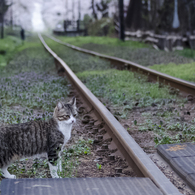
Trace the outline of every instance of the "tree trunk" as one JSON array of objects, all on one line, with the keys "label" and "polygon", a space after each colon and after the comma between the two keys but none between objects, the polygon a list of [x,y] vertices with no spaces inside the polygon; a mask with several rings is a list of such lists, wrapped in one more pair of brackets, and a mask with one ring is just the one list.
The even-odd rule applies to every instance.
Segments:
[{"label": "tree trunk", "polygon": [[120,28],[120,32],[119,30],[120,36],[120,38],[123,42],[125,38],[124,27],[124,4],[123,0],[119,0],[119,14]]},{"label": "tree trunk", "polygon": [[1,30],[1,39],[5,38],[4,37],[4,17],[2,13],[2,17]]},{"label": "tree trunk", "polygon": [[0,7],[1,5],[0,9],[1,13],[0,14],[1,18],[0,16],[1,28],[1,39],[5,38],[4,37],[4,0],[1,0],[1,4]]},{"label": "tree trunk", "polygon": [[127,12],[126,21],[126,26],[131,29],[133,30],[137,30],[142,28],[142,17],[141,13],[142,9],[142,0],[130,0],[130,1]]},{"label": "tree trunk", "polygon": [[92,12],[95,19],[97,20],[97,15],[95,9],[94,5],[95,7],[94,2],[94,0],[92,0],[91,5],[91,7],[93,12]]},{"label": "tree trunk", "polygon": [[165,31],[170,32],[172,29],[173,18],[174,8],[174,0],[164,0],[163,6],[160,13],[160,20],[158,24],[158,29],[163,32]]}]

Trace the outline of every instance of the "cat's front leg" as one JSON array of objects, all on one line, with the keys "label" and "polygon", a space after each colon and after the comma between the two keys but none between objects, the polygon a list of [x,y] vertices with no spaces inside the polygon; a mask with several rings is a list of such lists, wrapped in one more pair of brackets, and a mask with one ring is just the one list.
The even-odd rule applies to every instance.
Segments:
[{"label": "cat's front leg", "polygon": [[57,165],[58,167],[58,169],[61,173],[62,169],[62,162],[61,157],[59,157]]},{"label": "cat's front leg", "polygon": [[57,166],[53,165],[49,162],[48,161],[49,165],[50,173],[53,179],[54,178],[61,178],[59,177],[57,171],[58,173],[58,164]]},{"label": "cat's front leg", "polygon": [[50,171],[50,175],[51,173],[52,178],[61,178],[59,177],[57,172],[62,170],[61,165],[61,159],[59,153],[58,155],[58,151],[53,148],[51,148],[48,153],[48,160]]},{"label": "cat's front leg", "polygon": [[15,175],[11,175],[8,171],[8,169],[7,171],[8,166],[4,166],[6,167],[1,168],[1,170],[3,177],[10,179],[16,179],[16,176]]}]

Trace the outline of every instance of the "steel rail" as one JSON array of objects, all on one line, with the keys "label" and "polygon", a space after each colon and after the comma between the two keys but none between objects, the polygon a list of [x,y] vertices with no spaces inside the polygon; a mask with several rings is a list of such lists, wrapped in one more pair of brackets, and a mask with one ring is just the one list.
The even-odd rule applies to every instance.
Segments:
[{"label": "steel rail", "polygon": [[185,96],[191,94],[191,95],[195,95],[195,84],[163,73],[153,70],[138,64],[127,60],[115,57],[102,54],[92,51],[75,46],[61,41],[58,39],[54,37],[49,35],[44,35],[51,39],[59,43],[75,50],[81,52],[95,56],[108,60],[119,69],[126,69],[132,71],[138,72],[148,76],[148,80],[151,81],[157,81],[166,85],[168,85],[174,88],[176,88],[180,90]]},{"label": "steel rail", "polygon": [[137,174],[138,176],[147,177],[151,179],[162,192],[166,195],[177,195],[182,194],[178,190],[166,177],[159,169],[154,163],[141,148],[128,133],[116,119],[107,109],[93,94],[78,78],[72,71],[64,61],[53,52],[45,42],[41,34],[38,34],[40,40],[45,48],[54,58],[58,68],[63,67],[66,75],[69,79],[72,84],[84,102],[84,104],[89,105],[94,111],[95,116],[105,122],[106,129],[116,145],[119,150],[125,158],[129,164]]}]

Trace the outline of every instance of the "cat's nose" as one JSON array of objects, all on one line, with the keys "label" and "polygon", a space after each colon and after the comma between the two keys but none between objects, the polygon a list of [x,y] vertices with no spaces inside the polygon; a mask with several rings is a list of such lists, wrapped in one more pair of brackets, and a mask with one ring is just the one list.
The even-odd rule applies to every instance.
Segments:
[{"label": "cat's nose", "polygon": [[72,123],[74,123],[74,120],[72,120]]}]

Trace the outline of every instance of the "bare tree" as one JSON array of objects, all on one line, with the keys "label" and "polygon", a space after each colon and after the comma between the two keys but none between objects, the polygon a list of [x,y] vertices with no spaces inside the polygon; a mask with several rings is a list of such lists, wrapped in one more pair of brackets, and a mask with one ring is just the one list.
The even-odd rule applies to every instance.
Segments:
[{"label": "bare tree", "polygon": [[92,13],[95,19],[97,20],[97,14],[95,8],[95,4],[94,0],[92,0],[91,3],[90,9],[92,9]]},{"label": "bare tree", "polygon": [[96,4],[97,10],[101,12],[102,13],[102,17],[108,17],[108,13],[109,3],[112,1],[110,0],[101,0],[101,2]]}]

